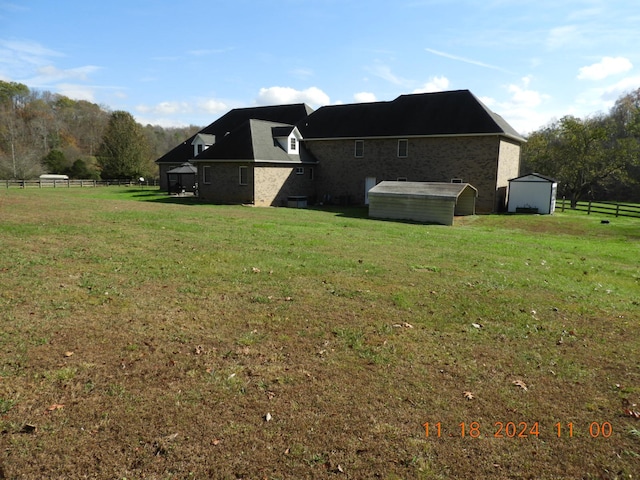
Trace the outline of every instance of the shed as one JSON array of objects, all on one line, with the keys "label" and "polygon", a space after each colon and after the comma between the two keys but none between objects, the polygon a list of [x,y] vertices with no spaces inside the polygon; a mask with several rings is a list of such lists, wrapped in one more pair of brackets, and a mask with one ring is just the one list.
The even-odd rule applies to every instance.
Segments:
[{"label": "shed", "polygon": [[537,173],[531,173],[509,180],[508,207],[508,213],[527,213],[550,214],[554,213],[555,207],[558,182],[554,179]]},{"label": "shed", "polygon": [[187,161],[180,166],[167,171],[167,177],[169,189],[168,188],[169,193],[196,192],[196,183],[197,167]]},{"label": "shed", "polygon": [[474,215],[477,189],[468,183],[413,182],[399,181],[383,181],[369,190],[368,194],[369,202],[369,216],[375,218],[410,220],[420,222],[452,225],[455,215]]}]

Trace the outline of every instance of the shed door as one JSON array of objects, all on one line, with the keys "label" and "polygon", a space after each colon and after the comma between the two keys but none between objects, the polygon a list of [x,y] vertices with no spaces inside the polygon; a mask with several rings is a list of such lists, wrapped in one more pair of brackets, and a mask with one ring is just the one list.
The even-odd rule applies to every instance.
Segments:
[{"label": "shed door", "polygon": [[369,205],[369,198],[368,194],[370,189],[374,187],[376,184],[376,178],[374,177],[366,177],[365,180],[365,205]]}]

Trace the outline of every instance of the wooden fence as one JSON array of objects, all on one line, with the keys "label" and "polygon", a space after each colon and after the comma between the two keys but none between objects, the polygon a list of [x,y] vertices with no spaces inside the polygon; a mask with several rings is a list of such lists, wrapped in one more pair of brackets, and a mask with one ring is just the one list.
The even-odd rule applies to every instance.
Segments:
[{"label": "wooden fence", "polygon": [[21,180],[12,179],[10,180],[0,180],[0,186],[7,188],[60,188],[83,187],[118,186],[159,186],[159,180],[155,179],[145,180],[145,182],[140,182],[132,180],[117,180],[119,179],[107,180],[57,179],[43,179]]},{"label": "wooden fence", "polygon": [[[588,214],[595,213],[593,214],[611,215],[617,217],[627,217],[640,218],[640,205],[636,204],[630,204],[611,202],[597,202],[589,201],[587,202],[578,202],[575,209],[577,211],[583,211]],[[571,208],[570,202],[571,201],[563,198],[556,201],[556,208],[563,212],[567,209]]]}]

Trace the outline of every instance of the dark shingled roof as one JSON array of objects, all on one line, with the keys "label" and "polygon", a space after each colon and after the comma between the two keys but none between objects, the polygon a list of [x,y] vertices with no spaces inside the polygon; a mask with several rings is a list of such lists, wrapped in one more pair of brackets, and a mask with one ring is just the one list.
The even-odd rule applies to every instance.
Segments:
[{"label": "dark shingled roof", "polygon": [[259,120],[250,119],[231,132],[199,155],[192,161],[195,163],[217,161],[240,161],[286,163],[318,163],[302,146],[299,154],[288,154],[275,139],[274,132],[292,131],[294,126]]},{"label": "dark shingled roof", "polygon": [[156,163],[181,163],[193,159],[193,140],[198,134],[215,135],[216,143],[220,141],[227,133],[232,131],[245,122],[251,119],[262,120],[285,124],[294,125],[308,116],[314,110],[309,106],[303,103],[295,104],[233,109],[211,124],[204,128],[184,142],[174,148],[157,160]]},{"label": "dark shingled roof", "polygon": [[402,95],[392,101],[329,106],[322,107],[300,122],[297,126],[305,140],[339,138],[394,137],[493,134],[508,136],[518,141],[525,141],[505,120],[487,107],[468,90]]}]

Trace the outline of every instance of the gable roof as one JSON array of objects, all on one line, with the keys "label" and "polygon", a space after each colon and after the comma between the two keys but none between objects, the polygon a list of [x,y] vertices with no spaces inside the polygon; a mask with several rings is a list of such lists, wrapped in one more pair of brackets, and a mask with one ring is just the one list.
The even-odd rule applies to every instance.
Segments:
[{"label": "gable roof", "polygon": [[308,116],[314,110],[304,103],[294,104],[233,109],[174,148],[156,160],[156,163],[182,163],[193,158],[193,148],[192,143],[199,134],[205,138],[210,138],[218,142],[228,133],[234,130],[248,120],[254,119],[294,125]]},{"label": "gable roof", "polygon": [[173,168],[166,172],[169,174],[196,174],[197,172],[197,168],[189,162],[185,162],[180,166]]},{"label": "gable roof", "polygon": [[507,180],[510,182],[519,182],[534,181],[541,182],[558,183],[558,180],[548,176],[533,172],[528,174],[523,175]]},{"label": "gable roof", "polygon": [[376,194],[394,197],[429,198],[434,198],[456,200],[465,189],[472,189],[477,197],[477,189],[468,183],[419,182],[391,181],[383,181],[378,184],[369,190],[369,195]]},{"label": "gable roof", "polygon": [[503,118],[493,112],[468,90],[457,90],[444,92],[402,95],[390,102],[380,102],[327,106],[320,108],[297,125],[305,140],[345,138],[392,137],[467,135],[502,135],[520,142],[525,140]]},{"label": "gable roof", "polygon": [[249,119],[192,160],[194,163],[222,161],[240,161],[278,163],[318,163],[305,149],[301,148],[298,154],[288,154],[275,139],[276,133],[288,130],[292,131],[294,127],[290,125],[254,119]]}]

